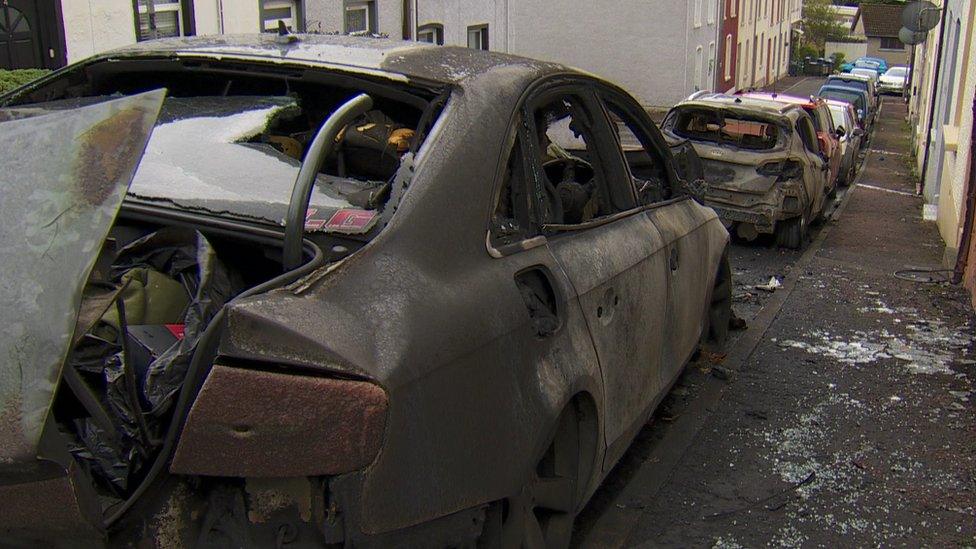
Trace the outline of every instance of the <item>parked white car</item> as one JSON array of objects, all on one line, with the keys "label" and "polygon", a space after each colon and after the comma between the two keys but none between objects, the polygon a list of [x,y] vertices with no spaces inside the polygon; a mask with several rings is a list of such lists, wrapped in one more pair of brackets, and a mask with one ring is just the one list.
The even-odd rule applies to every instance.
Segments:
[{"label": "parked white car", "polygon": [[904,66],[893,66],[879,78],[878,87],[879,93],[891,93],[903,95],[907,84],[908,74],[908,68]]}]

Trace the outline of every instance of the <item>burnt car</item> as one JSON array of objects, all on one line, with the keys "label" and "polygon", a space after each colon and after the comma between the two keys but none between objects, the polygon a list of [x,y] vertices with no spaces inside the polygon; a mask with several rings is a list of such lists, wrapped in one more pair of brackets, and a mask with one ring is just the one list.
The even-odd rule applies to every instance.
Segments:
[{"label": "burnt car", "polygon": [[828,166],[820,153],[817,137],[810,117],[800,105],[726,94],[697,94],[694,99],[683,101],[670,110],[662,126],[663,132],[691,141],[703,162],[706,181],[705,203],[716,211],[725,225],[743,239],[752,240],[763,234],[775,234],[779,245],[792,248],[801,247],[811,222],[822,215],[826,202]]},{"label": "burnt car", "polygon": [[77,63],[0,98],[5,220],[0,251],[8,271],[0,298],[5,316],[0,384],[0,538],[13,545],[135,545],[150,540],[174,546],[356,546],[567,545],[576,514],[622,454],[700,344],[720,345],[728,327],[731,293],[727,232],[713,211],[683,193],[667,143],[637,101],[610,83],[555,64],[469,49],[340,36],[261,35],[150,41]]},{"label": "burnt car", "polygon": [[807,111],[815,128],[822,157],[826,160],[829,170],[826,193],[830,196],[834,195],[840,174],[842,155],[839,137],[825,99],[813,96],[807,98],[785,95],[777,93],[755,92],[745,93],[745,96],[761,99],[765,99],[782,103],[799,105]]}]

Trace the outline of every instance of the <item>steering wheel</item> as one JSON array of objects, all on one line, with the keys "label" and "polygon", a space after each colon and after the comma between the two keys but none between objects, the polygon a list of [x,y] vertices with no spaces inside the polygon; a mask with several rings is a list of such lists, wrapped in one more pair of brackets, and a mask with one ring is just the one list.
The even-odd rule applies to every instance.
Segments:
[{"label": "steering wheel", "polygon": [[573,157],[567,158],[558,158],[548,161],[543,164],[543,168],[546,175],[549,180],[557,184],[561,182],[573,181],[580,183],[585,183],[591,180],[595,173],[591,164],[581,159]]}]

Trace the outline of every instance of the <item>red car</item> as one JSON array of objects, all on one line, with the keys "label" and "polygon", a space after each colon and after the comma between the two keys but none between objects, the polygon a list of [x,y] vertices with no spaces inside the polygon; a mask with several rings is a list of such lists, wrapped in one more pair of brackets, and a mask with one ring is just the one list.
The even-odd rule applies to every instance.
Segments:
[{"label": "red car", "polygon": [[798,105],[803,107],[811,117],[816,131],[821,152],[829,170],[825,192],[828,196],[832,196],[835,192],[842,162],[843,156],[840,140],[837,130],[834,126],[828,105],[825,99],[813,96],[807,98],[764,92],[749,92],[740,94],[746,97],[776,101],[781,103]]}]

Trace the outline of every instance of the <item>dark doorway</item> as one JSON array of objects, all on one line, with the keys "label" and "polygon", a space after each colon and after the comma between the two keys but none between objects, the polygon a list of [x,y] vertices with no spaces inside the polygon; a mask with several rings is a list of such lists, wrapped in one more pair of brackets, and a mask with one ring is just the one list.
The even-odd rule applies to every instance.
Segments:
[{"label": "dark doorway", "polygon": [[46,68],[57,68],[65,64],[61,21],[60,4],[55,0],[0,0],[0,68],[7,69]]}]

